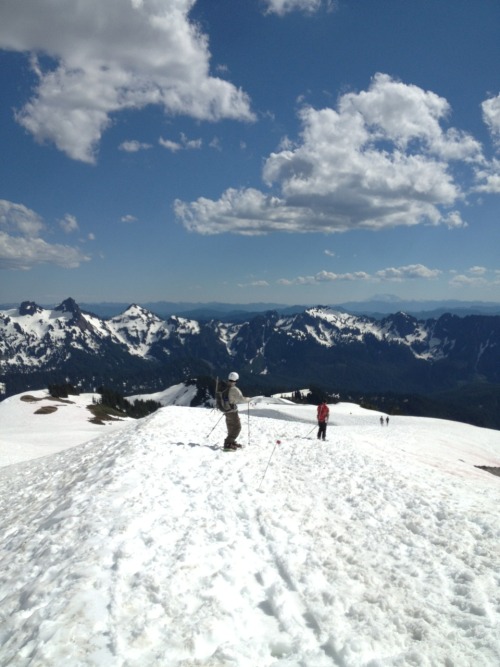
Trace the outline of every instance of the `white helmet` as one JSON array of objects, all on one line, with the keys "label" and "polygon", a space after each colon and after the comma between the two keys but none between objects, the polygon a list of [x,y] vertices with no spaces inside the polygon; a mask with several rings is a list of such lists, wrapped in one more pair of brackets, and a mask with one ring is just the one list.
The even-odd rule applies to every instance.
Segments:
[{"label": "white helmet", "polygon": [[234,382],[238,381],[239,377],[238,373],[234,372],[230,372],[232,373],[229,373],[228,378],[229,381],[234,381]]}]

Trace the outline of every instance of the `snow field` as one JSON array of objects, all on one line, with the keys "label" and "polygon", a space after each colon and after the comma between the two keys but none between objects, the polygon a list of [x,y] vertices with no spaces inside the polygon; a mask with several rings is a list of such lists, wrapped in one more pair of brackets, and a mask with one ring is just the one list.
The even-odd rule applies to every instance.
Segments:
[{"label": "snow field", "polygon": [[[129,418],[107,422],[103,425],[97,425],[90,422],[92,415],[86,407],[92,404],[93,398],[100,398],[99,394],[82,394],[78,396],[71,396],[67,399],[57,400],[51,399],[47,390],[37,390],[10,397],[0,402],[0,467],[52,454],[120,429],[129,423]],[[38,409],[48,407],[57,409],[51,414],[35,414]],[[20,400],[29,396],[33,397],[34,401]]]},{"label": "snow field", "polygon": [[242,442],[251,437],[245,449],[230,454],[220,451],[225,425],[212,410],[170,406],[102,438],[38,460],[1,469],[0,526],[0,666],[33,667],[144,667],[162,665],[173,667],[380,667],[407,665],[459,667],[500,665],[500,532],[497,519],[500,479],[473,466],[499,464],[500,433],[436,420],[392,418],[389,427],[380,427],[377,415],[349,405],[332,406],[326,444],[315,440],[313,408],[266,404],[263,398],[249,414],[242,412]]}]

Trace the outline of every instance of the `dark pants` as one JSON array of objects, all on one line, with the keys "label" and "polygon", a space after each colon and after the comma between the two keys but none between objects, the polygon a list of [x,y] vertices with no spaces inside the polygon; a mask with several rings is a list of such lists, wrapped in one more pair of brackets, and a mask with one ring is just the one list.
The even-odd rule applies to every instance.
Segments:
[{"label": "dark pants", "polygon": [[227,436],[224,442],[225,445],[229,444],[233,444],[236,442],[237,438],[241,431],[241,423],[239,415],[237,411],[229,412],[225,414],[227,430]]},{"label": "dark pants", "polygon": [[325,440],[326,436],[327,421],[321,421],[317,423],[319,427],[318,430],[317,438],[320,439]]}]

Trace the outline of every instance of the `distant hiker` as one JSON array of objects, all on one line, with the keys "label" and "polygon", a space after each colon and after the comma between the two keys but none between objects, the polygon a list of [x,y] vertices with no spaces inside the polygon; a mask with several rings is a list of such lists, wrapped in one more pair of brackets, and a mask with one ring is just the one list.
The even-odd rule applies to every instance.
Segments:
[{"label": "distant hiker", "polygon": [[384,424],[384,419],[382,415],[380,418],[380,422],[383,427]]},{"label": "distant hiker", "polygon": [[386,420],[384,421],[386,421],[386,425],[389,425],[389,416],[386,416]]},{"label": "distant hiker", "polygon": [[227,436],[224,442],[224,451],[233,451],[243,446],[236,441],[241,431],[241,423],[237,406],[238,403],[249,403],[251,399],[243,396],[236,384],[239,379],[239,375],[235,371],[228,374],[228,382],[229,386],[227,392],[227,401],[229,405],[229,409],[225,413],[227,432]]},{"label": "distant hiker", "polygon": [[319,439],[326,440],[326,432],[327,424],[329,416],[329,409],[326,403],[326,401],[322,401],[318,406],[317,411],[318,430],[317,437],[318,441]]}]

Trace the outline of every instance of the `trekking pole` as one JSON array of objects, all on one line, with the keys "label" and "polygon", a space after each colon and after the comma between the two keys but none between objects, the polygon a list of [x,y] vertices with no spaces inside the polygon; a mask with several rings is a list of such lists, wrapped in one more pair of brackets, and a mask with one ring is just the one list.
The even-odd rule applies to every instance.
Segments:
[{"label": "trekking pole", "polygon": [[264,474],[259,485],[258,489],[259,491],[262,484],[262,483],[267,472],[267,470],[269,466],[276,447],[279,441],[276,441],[275,445],[274,446],[270,457],[269,458]]},{"label": "trekking pole", "polygon": [[222,414],[221,416],[209,433],[207,434],[206,438],[208,439],[219,423],[220,423],[221,419],[226,415]]},{"label": "trekking pole", "polygon": [[306,436],[303,437],[307,437],[317,428],[316,424],[308,433]]},{"label": "trekking pole", "polygon": [[246,444],[250,445],[250,414],[249,410],[250,406],[250,401],[247,405],[247,423],[248,439],[248,443]]}]

